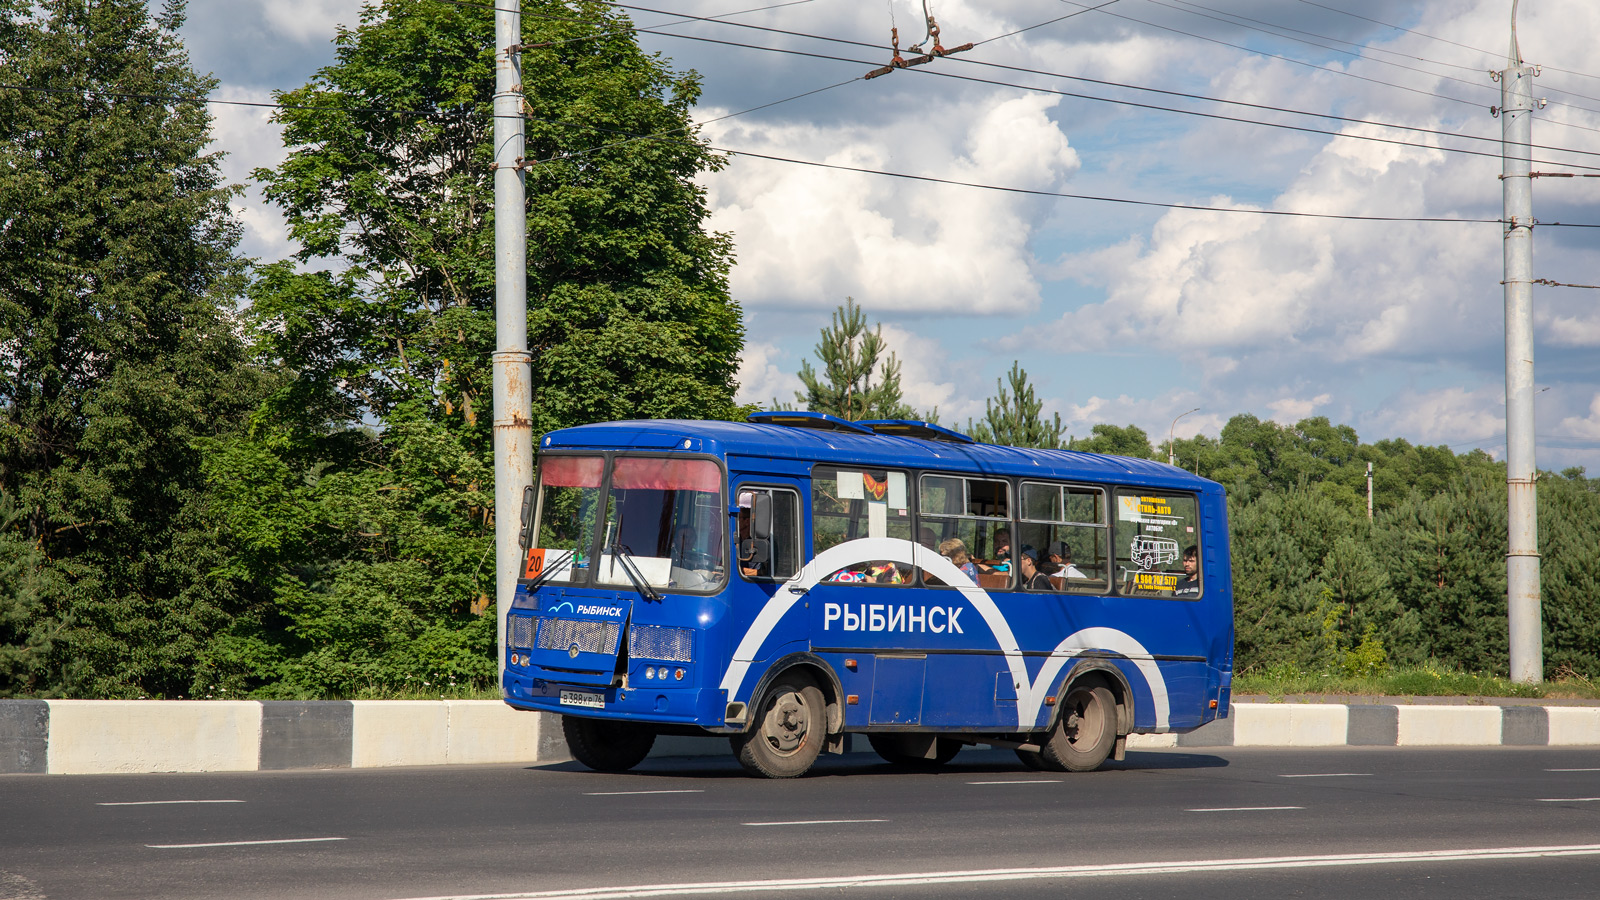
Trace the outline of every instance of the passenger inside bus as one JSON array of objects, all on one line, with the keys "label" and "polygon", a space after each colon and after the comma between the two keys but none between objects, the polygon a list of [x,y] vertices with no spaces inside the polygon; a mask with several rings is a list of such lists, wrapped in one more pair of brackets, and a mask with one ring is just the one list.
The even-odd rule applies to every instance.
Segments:
[{"label": "passenger inside bus", "polygon": [[1065,578],[1084,579],[1088,577],[1073,564],[1073,557],[1071,548],[1061,541],[1056,541],[1049,544],[1047,557],[1049,562],[1054,568],[1051,574]]},{"label": "passenger inside bus", "polygon": [[977,582],[978,571],[968,555],[964,542],[957,538],[950,538],[938,544],[938,552],[949,560],[975,583]]},{"label": "passenger inside bus", "polygon": [[1019,563],[1023,586],[1030,590],[1040,590],[1049,591],[1055,589],[1046,573],[1040,570],[1038,560],[1039,552],[1032,548],[1025,548],[1019,557]]}]

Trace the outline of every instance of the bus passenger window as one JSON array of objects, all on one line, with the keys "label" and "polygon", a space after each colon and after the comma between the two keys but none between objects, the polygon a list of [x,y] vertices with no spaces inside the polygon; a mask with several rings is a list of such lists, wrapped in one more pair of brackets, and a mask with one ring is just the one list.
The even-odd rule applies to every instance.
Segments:
[{"label": "bus passenger window", "polygon": [[[800,516],[798,494],[791,490],[777,488],[741,487],[739,491],[736,545],[741,575],[749,581],[788,580],[800,570]],[[764,541],[756,540],[751,532],[753,500],[757,493],[770,497],[772,510],[771,535]]]},{"label": "bus passenger window", "polygon": [[1020,539],[1024,547],[1036,549],[1039,555],[1038,569],[1047,576],[1050,590],[1083,593],[1106,593],[1109,585],[1108,535],[1105,520],[1105,492],[1101,488],[1050,483],[1024,482],[1021,487]]},{"label": "bus passenger window", "polygon": [[1015,550],[1011,532],[1009,482],[947,475],[923,475],[919,491],[919,531],[956,569],[944,576],[924,574],[924,583],[930,586],[948,586],[961,583],[958,578],[986,589],[1008,589],[1015,581]]},{"label": "bus passenger window", "polygon": [[[840,561],[842,566],[821,580],[832,582],[874,585],[901,585],[913,583],[915,574],[910,564],[912,531],[908,494],[908,478],[905,472],[885,469],[818,466],[812,472],[813,555],[857,541],[863,541],[861,552]],[[903,545],[895,548],[894,558],[886,558],[866,542],[869,538],[904,541]]]},{"label": "bus passenger window", "polygon": [[1193,495],[1123,488],[1116,491],[1115,520],[1115,545],[1118,592],[1130,596],[1196,599],[1201,595],[1202,585],[1199,563],[1199,523],[1197,501]]}]

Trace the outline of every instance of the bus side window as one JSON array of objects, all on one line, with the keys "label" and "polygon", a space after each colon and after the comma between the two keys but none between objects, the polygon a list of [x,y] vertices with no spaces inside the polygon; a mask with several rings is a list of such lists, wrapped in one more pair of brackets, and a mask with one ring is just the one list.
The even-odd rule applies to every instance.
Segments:
[{"label": "bus side window", "polygon": [[829,582],[883,586],[913,584],[916,574],[910,564],[912,531],[908,494],[909,479],[905,471],[860,467],[816,466],[812,474],[812,516],[813,554],[818,555],[837,546],[864,539],[894,539],[906,542],[898,559],[874,558],[867,549],[821,580]]},{"label": "bus side window", "polygon": [[1032,482],[1024,482],[1021,487],[1020,539],[1024,548],[1037,551],[1040,571],[1047,576],[1051,590],[1081,593],[1105,593],[1108,589],[1108,573],[1111,567],[1107,554],[1108,531],[1105,521],[1105,491],[1098,487]]},{"label": "bus side window", "polygon": [[[800,515],[799,496],[795,491],[781,488],[739,487],[736,545],[741,575],[749,581],[786,580],[794,576],[800,569]],[[763,542],[752,535],[752,512],[754,497],[759,494],[771,499],[771,534]]]},{"label": "bus side window", "polygon": [[[919,492],[919,541],[951,562],[969,582],[985,589],[1008,589],[1015,583],[1016,547],[1011,534],[1010,505],[1010,484],[1005,481],[930,474],[921,476]],[[924,583],[929,586],[947,586],[948,580],[924,574]]]},{"label": "bus side window", "polygon": [[[1194,495],[1144,489],[1120,488],[1116,492],[1114,536],[1118,593],[1130,596],[1199,599],[1202,589],[1198,561],[1200,552],[1198,505]],[[1193,560],[1186,566],[1185,559]]]}]

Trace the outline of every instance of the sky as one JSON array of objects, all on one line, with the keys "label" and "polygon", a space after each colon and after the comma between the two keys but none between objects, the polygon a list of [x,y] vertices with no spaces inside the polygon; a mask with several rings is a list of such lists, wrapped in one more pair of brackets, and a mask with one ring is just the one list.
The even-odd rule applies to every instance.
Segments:
[{"label": "sky", "polygon": [[[731,284],[747,325],[738,399],[763,404],[794,398],[800,366],[847,295],[866,310],[900,360],[906,401],[956,428],[977,417],[1015,361],[1071,435],[1086,436],[1094,424],[1139,425],[1159,444],[1169,435],[1213,435],[1241,412],[1288,425],[1313,415],[1353,426],[1366,442],[1392,438],[1504,456],[1503,232],[1497,223],[1337,220],[1224,211],[1261,210],[1416,219],[1494,219],[1501,217],[1499,87],[1489,72],[1506,67],[1512,0],[1113,0],[934,0],[943,45],[978,44],[970,51],[870,80],[859,77],[888,61],[890,27],[900,28],[902,48],[925,38],[920,0],[625,0],[644,47],[702,75],[702,136],[733,155],[724,171],[703,176],[714,229],[732,234],[736,258]],[[297,87],[331,59],[336,26],[358,24],[357,0],[193,0],[182,33],[195,66],[218,77],[220,99],[269,100],[272,89]],[[1549,100],[1534,120],[1535,171],[1600,174],[1600,7],[1585,0],[1531,0],[1518,10],[1518,41],[1525,61],[1541,66],[1534,97]],[[1544,469],[1600,468],[1600,290],[1539,286],[1534,289],[1537,462]],[[1534,277],[1569,284],[1600,284],[1600,229],[1555,227],[1552,222],[1600,224],[1600,184],[1590,177],[1535,179]],[[235,206],[245,227],[244,253],[269,261],[291,253],[282,218],[253,187],[248,173],[285,155],[265,110],[214,106],[225,175],[248,189]],[[760,159],[740,152],[1014,189],[1000,191]],[[1215,208],[1205,211],[1059,197],[1055,193]]]}]

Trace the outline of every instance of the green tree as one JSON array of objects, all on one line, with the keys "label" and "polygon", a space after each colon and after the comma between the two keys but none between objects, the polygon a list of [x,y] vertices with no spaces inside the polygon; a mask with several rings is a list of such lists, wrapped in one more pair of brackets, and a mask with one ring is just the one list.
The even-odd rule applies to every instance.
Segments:
[{"label": "green tree", "polygon": [[849,297],[832,315],[829,327],[822,329],[815,352],[823,367],[819,374],[808,361],[803,361],[798,375],[806,389],[796,393],[796,400],[808,411],[825,413],[849,420],[915,417],[914,409],[903,402],[900,383],[900,363],[892,351],[884,358],[886,347],[881,334],[881,324],[868,329],[865,312]]},{"label": "green tree", "polygon": [[1151,459],[1154,453],[1146,432],[1134,425],[1120,427],[1108,424],[1093,425],[1089,438],[1073,440],[1069,449],[1087,452],[1126,456],[1144,459]]},{"label": "green tree", "polygon": [[215,155],[207,152],[210,120],[205,105],[162,98],[205,95],[216,83],[193,72],[175,33],[182,20],[181,3],[152,18],[143,0],[8,0],[0,5],[0,82],[28,89],[0,89],[0,464],[0,492],[9,497],[0,557],[8,592],[0,692],[114,697],[191,695],[200,691],[212,633],[230,618],[231,594],[204,576],[221,558],[205,519],[207,499],[196,442],[237,422],[253,384],[231,310],[240,282],[237,233]]},{"label": "green tree", "polygon": [[[494,349],[492,93],[495,49],[492,10],[421,0],[386,0],[366,6],[359,27],[338,32],[335,61],[301,88],[280,94],[287,160],[256,175],[287,217],[302,268],[331,259],[328,271],[298,271],[287,263],[265,268],[251,288],[253,333],[262,364],[283,373],[245,432],[211,446],[208,468],[235,551],[228,573],[255,601],[226,639],[230,654],[218,662],[219,681],[280,696],[322,695],[434,676],[487,679],[495,672],[492,617],[479,617],[493,591],[490,357]],[[532,415],[536,432],[610,418],[730,418],[743,319],[726,286],[732,244],[704,227],[708,209],[695,177],[722,163],[694,134],[689,112],[699,93],[698,80],[639,50],[626,19],[603,6],[525,1],[522,84],[528,107],[527,168]]]},{"label": "green tree", "polygon": [[997,379],[997,396],[985,400],[985,416],[980,422],[968,424],[968,433],[980,442],[1032,448],[1057,449],[1065,446],[1062,437],[1064,429],[1059,413],[1046,420],[1042,413],[1043,402],[1036,398],[1033,386],[1029,384],[1027,374],[1016,360],[1004,381]]}]

